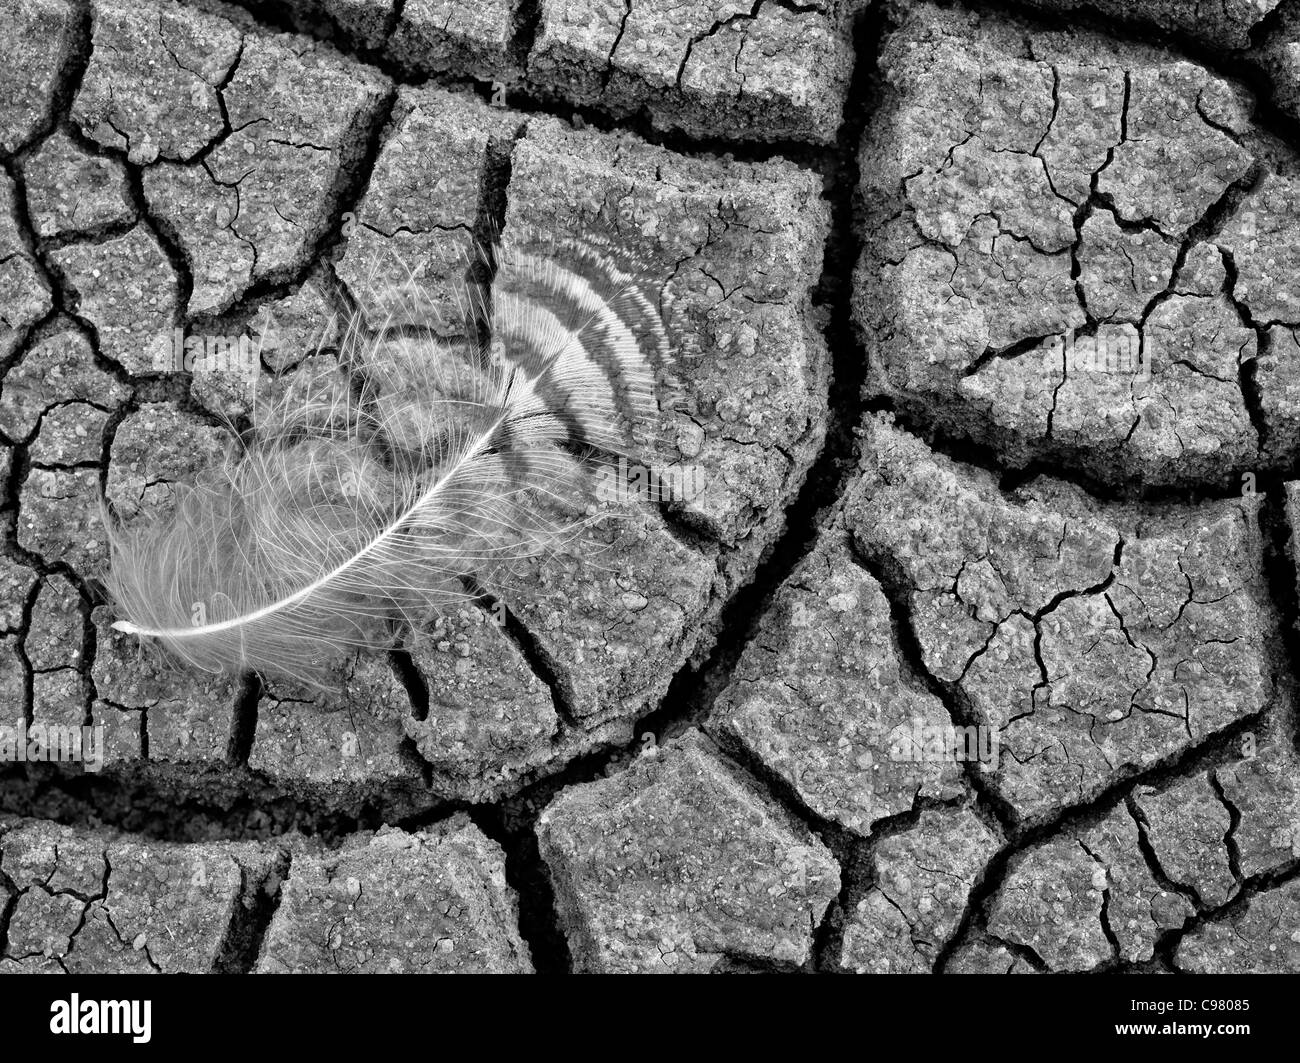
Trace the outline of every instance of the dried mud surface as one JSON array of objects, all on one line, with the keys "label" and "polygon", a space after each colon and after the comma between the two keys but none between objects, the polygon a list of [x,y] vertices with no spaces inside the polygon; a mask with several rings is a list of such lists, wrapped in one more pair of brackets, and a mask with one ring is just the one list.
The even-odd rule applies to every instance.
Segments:
[{"label": "dried mud surface", "polygon": [[[1300,4],[1294,0],[811,0],[306,0],[0,0],[0,558],[0,725],[102,727],[103,767],[0,762],[0,970],[19,972],[540,971],[1292,971],[1300,969],[1300,773],[1295,730],[1300,423]],[[357,657],[333,690],[182,674],[140,655],[104,605],[101,498],[123,522],[166,511],[175,485],[227,451],[251,411],[230,373],[159,370],[175,334],[256,341],[263,385],[338,352],[344,315],[382,321],[388,272],[410,263],[437,304],[462,271],[458,239],[517,227],[574,227],[618,241],[660,266],[670,331],[688,352],[675,443],[707,485],[690,501],[635,507],[383,654]]]}]

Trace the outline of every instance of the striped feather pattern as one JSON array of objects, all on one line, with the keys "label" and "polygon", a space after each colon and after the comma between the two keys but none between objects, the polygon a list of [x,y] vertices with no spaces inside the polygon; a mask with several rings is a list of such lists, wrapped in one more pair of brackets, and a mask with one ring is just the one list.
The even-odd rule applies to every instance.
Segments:
[{"label": "striped feather pattern", "polygon": [[[256,671],[315,683],[347,651],[389,644],[396,624],[413,622],[464,597],[467,575],[489,585],[520,558],[555,549],[578,526],[598,462],[616,457],[642,460],[658,445],[659,397],[670,382],[673,355],[644,274],[634,259],[598,240],[544,241],[528,236],[495,249],[496,273],[486,298],[467,287],[461,303],[483,317],[461,345],[406,327],[367,335],[359,319],[350,324],[341,371],[298,378],[262,416],[247,450],[180,492],[172,512],[153,522],[123,528],[106,512],[112,565],[106,583],[119,617],[114,627],[163,646],[188,666],[217,673]],[[411,319],[397,307],[392,323]]]}]

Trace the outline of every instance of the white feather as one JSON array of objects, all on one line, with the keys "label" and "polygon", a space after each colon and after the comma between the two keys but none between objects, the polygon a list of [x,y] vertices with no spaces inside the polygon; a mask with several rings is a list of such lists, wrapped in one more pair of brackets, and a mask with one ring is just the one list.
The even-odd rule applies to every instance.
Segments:
[{"label": "white feather", "polygon": [[[544,248],[533,239],[501,252],[490,295],[490,342],[451,345],[429,332],[365,335],[359,317],[350,324],[342,367],[328,375],[304,373],[263,413],[249,447],[178,494],[172,513],[152,523],[122,527],[106,513],[111,565],[106,584],[119,616],[115,629],[158,642],[189,666],[218,673],[257,671],[313,682],[347,651],[391,644],[395,622],[411,622],[466,596],[465,577],[489,584],[513,560],[553,548],[581,522],[577,515],[588,498],[593,464],[605,456],[647,457],[658,434],[658,396],[672,364],[668,340],[634,263],[595,241],[563,240]],[[469,288],[457,294],[461,305],[482,314],[486,300]]]}]

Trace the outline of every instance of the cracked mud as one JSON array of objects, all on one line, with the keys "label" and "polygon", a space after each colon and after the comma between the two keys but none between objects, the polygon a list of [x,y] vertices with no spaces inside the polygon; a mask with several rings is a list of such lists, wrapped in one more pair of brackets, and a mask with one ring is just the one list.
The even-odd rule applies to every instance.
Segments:
[{"label": "cracked mud", "polygon": [[[17,972],[1050,971],[1264,972],[1300,970],[1300,766],[1295,729],[1300,477],[1300,4],[1292,0],[682,0],[307,0],[0,0],[0,635],[0,728],[98,730],[100,770],[0,754],[0,970]],[[171,371],[176,337],[252,341],[259,399],[341,352],[348,315],[378,327],[391,281],[412,267],[428,298],[405,323],[453,331],[464,240],[523,228],[579,228],[633,249],[655,267],[667,326],[685,355],[669,436],[706,485],[690,500],[635,506],[413,631],[388,653],[357,656],[327,692],[254,676],[231,680],[175,671],[115,630],[103,596],[104,520],[142,521],[173,506],[177,486],[236,447],[259,401],[228,366]]]}]

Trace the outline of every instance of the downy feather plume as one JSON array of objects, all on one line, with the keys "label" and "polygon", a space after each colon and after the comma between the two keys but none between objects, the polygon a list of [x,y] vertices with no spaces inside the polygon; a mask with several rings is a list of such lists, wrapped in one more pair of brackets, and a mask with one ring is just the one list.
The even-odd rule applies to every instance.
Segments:
[{"label": "downy feather plume", "polygon": [[[658,397],[670,377],[672,357],[663,323],[640,266],[604,241],[529,239],[479,254],[496,259],[496,273],[487,289],[468,284],[456,297],[469,322],[466,341],[451,344],[427,329],[387,327],[367,332],[359,310],[349,323],[337,371],[323,378],[302,371],[264,411],[241,452],[177,491],[171,513],[144,525],[123,527],[105,513],[111,560],[106,586],[119,617],[114,628],[160,644],[188,666],[216,673],[258,672],[317,683],[327,667],[355,648],[391,645],[394,622],[415,622],[465,595],[465,576],[488,584],[512,561],[556,548],[589,498],[595,462],[615,455],[644,461],[657,449]],[[403,318],[400,306],[389,313],[389,325]]]}]

